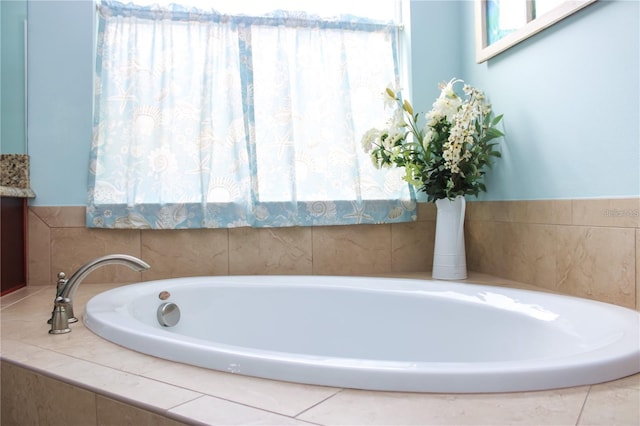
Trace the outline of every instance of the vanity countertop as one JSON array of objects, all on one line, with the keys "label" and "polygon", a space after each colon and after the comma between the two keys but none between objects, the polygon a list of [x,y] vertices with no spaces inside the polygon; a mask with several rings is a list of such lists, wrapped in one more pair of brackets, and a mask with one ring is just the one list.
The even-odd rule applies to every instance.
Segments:
[{"label": "vanity countertop", "polygon": [[29,156],[26,154],[0,154],[0,196],[5,197],[34,198],[35,194],[30,187],[29,170]]}]

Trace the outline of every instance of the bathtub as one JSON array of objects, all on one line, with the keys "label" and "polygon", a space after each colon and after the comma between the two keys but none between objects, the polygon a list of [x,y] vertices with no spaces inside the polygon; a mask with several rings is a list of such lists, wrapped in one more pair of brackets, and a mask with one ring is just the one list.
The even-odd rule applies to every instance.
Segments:
[{"label": "bathtub", "polygon": [[[620,378],[640,372],[640,313],[621,307],[574,297],[468,283],[389,278],[311,276],[216,276],[151,281],[115,288],[93,297],[85,307],[84,322],[90,330],[108,340],[136,351],[170,360],[231,373],[310,384],[373,390],[459,393],[525,391],[593,384]],[[161,325],[168,306],[173,309],[169,326]]]}]

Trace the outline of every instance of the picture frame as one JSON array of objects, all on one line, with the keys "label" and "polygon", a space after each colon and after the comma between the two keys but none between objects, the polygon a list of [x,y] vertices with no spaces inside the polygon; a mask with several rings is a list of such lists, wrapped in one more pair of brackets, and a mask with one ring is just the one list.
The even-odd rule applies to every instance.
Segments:
[{"label": "picture frame", "polygon": [[474,0],[475,6],[476,63],[482,63],[515,45],[532,36],[591,4],[598,0],[564,0],[555,7],[540,16],[534,17],[532,12],[535,0],[507,0],[511,2],[520,1],[527,12],[526,21],[522,26],[494,41],[490,42],[488,28],[496,25],[490,20],[494,19],[488,12],[488,8],[492,6],[490,2],[499,3],[499,0]]}]

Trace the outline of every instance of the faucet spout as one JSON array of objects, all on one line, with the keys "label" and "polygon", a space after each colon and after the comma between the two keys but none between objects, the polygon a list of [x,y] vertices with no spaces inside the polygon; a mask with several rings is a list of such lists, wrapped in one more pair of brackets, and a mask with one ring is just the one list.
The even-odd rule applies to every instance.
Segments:
[{"label": "faucet spout", "polygon": [[[136,271],[141,272],[150,268],[149,264],[133,256],[122,254],[114,254],[97,258],[85,264],[81,267],[66,281],[64,274],[59,275],[58,287],[56,296],[56,300],[66,300],[66,313],[68,318],[68,322],[76,322],[78,321],[73,312],[73,299],[76,291],[81,282],[93,271],[103,266],[114,264],[119,264],[127,266]],[[53,318],[49,321],[52,322]]]},{"label": "faucet spout", "polygon": [[150,265],[140,259],[133,256],[122,254],[114,254],[97,258],[88,262],[78,269],[68,280],[66,284],[61,289],[58,296],[65,298],[73,299],[75,292],[82,281],[93,271],[103,266],[114,264],[119,264],[127,266],[136,271],[141,272],[150,268]]}]

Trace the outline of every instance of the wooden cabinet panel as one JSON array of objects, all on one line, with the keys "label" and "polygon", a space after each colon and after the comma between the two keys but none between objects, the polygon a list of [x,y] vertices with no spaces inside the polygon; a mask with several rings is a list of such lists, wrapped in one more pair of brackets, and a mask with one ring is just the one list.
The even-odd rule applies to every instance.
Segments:
[{"label": "wooden cabinet panel", "polygon": [[1,243],[0,252],[1,263],[0,268],[1,283],[0,284],[0,296],[25,286],[27,281],[26,272],[26,198],[0,197],[0,239]]}]

